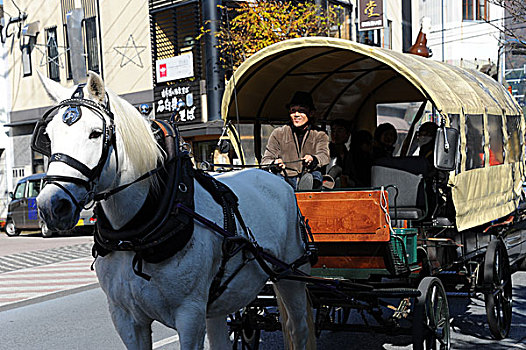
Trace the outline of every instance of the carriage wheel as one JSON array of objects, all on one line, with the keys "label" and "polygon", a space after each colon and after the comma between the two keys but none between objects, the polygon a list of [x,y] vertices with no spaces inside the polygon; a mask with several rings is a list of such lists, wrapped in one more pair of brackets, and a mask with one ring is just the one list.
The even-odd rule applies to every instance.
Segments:
[{"label": "carriage wheel", "polygon": [[486,311],[489,326],[492,336],[496,339],[502,339],[507,337],[511,326],[512,310],[512,289],[511,270],[507,252],[504,244],[501,239],[495,239],[490,242],[485,255],[484,264],[484,285],[486,290],[484,290]]},{"label": "carriage wheel", "polygon": [[419,283],[418,290],[422,293],[416,300],[414,309],[413,330],[413,349],[417,350],[430,349],[450,350],[450,325],[448,305],[445,290],[440,280],[435,277],[426,277]]},{"label": "carriage wheel", "polygon": [[239,345],[239,350],[258,350],[259,346],[260,338],[260,329],[252,327],[252,324],[255,324],[258,310],[258,308],[246,308],[241,311],[239,311],[234,314],[230,316],[234,323],[241,322],[241,327],[235,330],[234,331],[233,349],[237,350]]}]

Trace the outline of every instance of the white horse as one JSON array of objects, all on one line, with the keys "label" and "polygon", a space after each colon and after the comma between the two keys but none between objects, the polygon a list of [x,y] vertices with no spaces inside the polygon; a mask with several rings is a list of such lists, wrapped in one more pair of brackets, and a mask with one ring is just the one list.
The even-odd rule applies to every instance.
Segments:
[{"label": "white horse", "polygon": [[[195,222],[192,236],[184,248],[169,259],[156,264],[144,263],[143,272],[152,277],[149,281],[136,275],[131,267],[134,252],[116,251],[96,259],[95,268],[101,287],[106,294],[113,323],[122,340],[129,349],[148,349],[152,348],[151,323],[156,320],[177,331],[182,349],[203,349],[205,329],[212,349],[225,349],[233,347],[228,335],[226,316],[247,305],[256,297],[269,277],[254,260],[241,269],[218,299],[207,305],[211,283],[219,269],[222,253],[222,238],[201,223]],[[71,157],[91,170],[101,164],[100,173],[91,180],[78,166],[55,159],[50,162],[47,175],[55,179],[46,185],[37,198],[38,210],[50,230],[65,230],[74,226],[78,219],[77,205],[83,205],[88,195],[88,181],[96,193],[132,182],[146,172],[156,167],[163,156],[156,143],[149,125],[134,107],[107,89],[99,76],[90,72],[87,85],[83,89],[83,98],[95,102],[97,107],[106,104],[114,115],[116,140],[110,144],[106,159],[100,160],[106,131],[112,123],[103,109],[99,116],[91,107],[82,105],[71,114],[67,103],[62,105],[45,128],[50,144],[51,153],[63,158]],[[278,177],[260,170],[252,169],[215,176],[239,197],[239,209],[246,224],[251,230],[259,245],[284,262],[290,263],[305,253],[299,228],[297,204],[291,187]],[[305,283],[281,280],[274,284],[289,317],[284,327],[290,334],[293,349],[304,349],[313,338],[309,331]],[[137,182],[100,203],[104,213],[114,230],[118,230],[133,218],[145,201],[149,189],[155,185],[151,178]],[[195,212],[216,223],[223,223],[223,210],[195,180]],[[56,102],[69,99],[74,91],[44,77],[40,77],[48,93]],[[240,253],[227,262],[225,278],[232,274],[242,260]],[[237,233],[244,234],[242,229],[237,222]],[[84,185],[72,177],[86,181]],[[309,267],[305,265],[302,270],[308,272]]]}]

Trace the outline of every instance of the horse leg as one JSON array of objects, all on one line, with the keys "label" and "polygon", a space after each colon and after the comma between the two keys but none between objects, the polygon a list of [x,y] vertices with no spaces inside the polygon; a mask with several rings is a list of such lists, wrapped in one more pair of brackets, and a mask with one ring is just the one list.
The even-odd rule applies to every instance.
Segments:
[{"label": "horse leg", "polygon": [[180,348],[186,350],[198,350],[203,349],[206,329],[205,325],[206,321],[206,301],[201,308],[199,305],[185,305],[178,308],[175,314],[175,318],[176,328],[179,335]]},{"label": "horse leg", "polygon": [[312,312],[309,311],[310,304],[307,299],[305,284],[296,281],[280,280],[274,284],[274,289],[277,297],[284,330],[284,338],[285,344],[290,343],[292,344],[288,347],[294,350],[315,349],[316,345],[312,316]]},{"label": "horse leg", "polygon": [[211,349],[228,349],[232,348],[232,344],[229,337],[227,324],[225,315],[212,318],[207,318],[206,323],[206,327],[207,335]]},{"label": "horse leg", "polygon": [[151,326],[152,320],[137,321],[130,313],[123,309],[115,306],[110,306],[110,310],[113,323],[120,337],[128,350],[152,350]]}]

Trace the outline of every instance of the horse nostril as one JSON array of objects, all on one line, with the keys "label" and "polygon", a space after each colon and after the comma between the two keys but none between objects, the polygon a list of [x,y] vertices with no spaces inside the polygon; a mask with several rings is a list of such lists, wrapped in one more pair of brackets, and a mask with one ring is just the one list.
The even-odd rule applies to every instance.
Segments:
[{"label": "horse nostril", "polygon": [[70,214],[72,207],[71,202],[66,199],[60,199],[54,209],[54,212],[57,217],[61,217]]}]

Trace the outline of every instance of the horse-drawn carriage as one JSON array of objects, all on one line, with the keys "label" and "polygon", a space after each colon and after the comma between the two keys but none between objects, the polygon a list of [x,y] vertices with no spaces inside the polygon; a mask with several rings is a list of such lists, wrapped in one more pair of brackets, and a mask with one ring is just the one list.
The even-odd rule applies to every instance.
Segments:
[{"label": "horse-drawn carriage", "polygon": [[[401,113],[399,120],[408,141],[401,148],[401,155],[371,168],[371,187],[295,193],[280,177],[258,169],[230,171],[212,176],[193,168],[187,148],[181,147],[177,130],[164,120],[149,124],[132,105],[107,89],[99,76],[91,72],[87,84],[68,89],[42,77],[47,92],[57,103],[41,119],[33,132],[32,147],[50,158],[45,185],[37,199],[40,215],[51,230],[67,230],[77,223],[80,210],[96,202],[95,268],[101,286],[107,296],[113,323],[128,348],[152,348],[151,324],[155,319],[178,331],[182,349],[202,349],[206,329],[211,346],[220,350],[231,346],[226,321],[229,313],[231,330],[242,335],[243,345],[257,345],[259,329],[276,329],[277,315],[265,307],[277,301],[265,291],[265,281],[271,277],[282,312],[280,319],[295,349],[312,344],[306,288],[315,309],[316,329],[361,329],[347,323],[349,313],[357,309],[369,321],[364,328],[412,333],[414,348],[449,348],[451,338],[446,294],[465,295],[484,293],[491,334],[498,339],[507,336],[511,321],[511,263],[521,262],[524,218],[521,201],[524,166],[524,121],[520,109],[504,88],[487,76],[416,57],[336,39],[306,38],[278,43],[257,53],[240,66],[227,86],[221,108],[241,164],[256,163],[273,124],[284,123],[285,105],[292,92],[299,89],[313,93],[322,125],[338,118],[353,120],[356,129],[374,130],[380,117],[394,119],[401,108],[388,108],[379,114],[379,105],[407,103],[416,105],[416,114]],[[409,156],[415,129],[425,118],[440,124],[435,145],[435,177],[419,172],[421,158]],[[314,265],[310,274],[309,258]],[[316,247],[318,259],[312,259]]]},{"label": "horse-drawn carriage", "polygon": [[[311,275],[339,283],[327,288],[321,283],[308,283],[308,290],[315,308],[317,330],[396,330],[413,335],[414,348],[450,348],[450,332],[447,296],[467,297],[484,293],[489,328],[493,337],[499,339],[506,337],[510,329],[512,304],[511,265],[522,263],[525,251],[521,246],[526,239],[522,187],[524,176],[524,121],[521,109],[504,87],[487,75],[416,56],[331,38],[301,38],[282,42],[261,50],[241,65],[229,82],[223,99],[222,114],[231,132],[230,138],[242,164],[259,164],[270,130],[287,121],[286,103],[295,90],[304,90],[312,94],[317,110],[318,123],[324,128],[337,118],[351,122],[355,131],[362,129],[372,131],[384,120],[396,125],[400,141],[397,156],[374,164],[371,171],[371,186],[366,188],[338,188],[296,193],[298,204],[310,227],[319,256]],[[258,329],[275,330],[275,315],[265,311],[272,303],[271,293],[264,291],[248,308],[232,317],[231,326],[247,347],[257,347]],[[425,159],[411,155],[419,125],[429,120],[439,125],[434,148],[434,170],[431,175],[425,171]],[[366,324],[347,324],[348,315],[353,310],[369,315],[373,321],[363,318]]]}]

